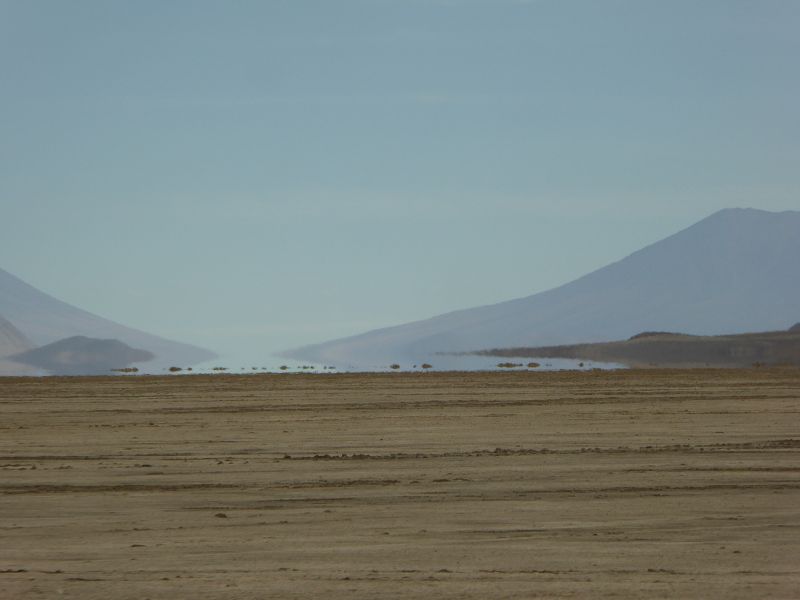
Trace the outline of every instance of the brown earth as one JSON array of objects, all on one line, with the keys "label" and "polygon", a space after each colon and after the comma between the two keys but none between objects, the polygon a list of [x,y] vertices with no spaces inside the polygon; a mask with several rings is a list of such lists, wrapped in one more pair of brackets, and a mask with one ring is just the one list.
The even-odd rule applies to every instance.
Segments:
[{"label": "brown earth", "polygon": [[158,599],[343,598],[794,598],[800,589],[800,369],[749,369],[739,370],[292,375],[0,379],[0,598]]}]

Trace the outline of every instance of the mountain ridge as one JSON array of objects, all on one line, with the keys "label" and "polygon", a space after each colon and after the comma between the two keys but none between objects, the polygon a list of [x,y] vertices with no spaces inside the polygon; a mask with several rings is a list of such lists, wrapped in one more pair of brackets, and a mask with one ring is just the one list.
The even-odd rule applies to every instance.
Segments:
[{"label": "mountain ridge", "polygon": [[216,356],[213,352],[195,346],[174,341],[123,325],[71,305],[43,292],[7,271],[0,269],[0,312],[21,332],[36,345],[46,345],[61,339],[77,336],[84,336],[103,339],[116,339],[135,348],[141,348],[154,354],[155,358],[146,364],[151,369],[177,364],[188,365],[212,359]]},{"label": "mountain ridge", "polygon": [[750,208],[735,208],[719,211],[688,227],[612,263],[565,284],[543,292],[490,305],[457,310],[415,322],[379,329],[286,352],[286,356],[308,360],[354,362],[419,359],[437,352],[457,352],[489,347],[532,346],[608,341],[629,337],[642,330],[675,330],[707,335],[784,329],[797,320],[800,303],[800,284],[790,274],[798,272],[794,265],[800,257],[800,211],[769,212]]}]

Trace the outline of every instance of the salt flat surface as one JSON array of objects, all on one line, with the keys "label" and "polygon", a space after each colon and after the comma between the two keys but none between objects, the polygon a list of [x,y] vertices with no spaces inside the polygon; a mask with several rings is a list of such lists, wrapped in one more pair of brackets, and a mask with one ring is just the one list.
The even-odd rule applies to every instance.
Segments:
[{"label": "salt flat surface", "polygon": [[74,378],[0,378],[0,598],[379,598],[621,598],[790,598],[800,587],[800,370],[437,373]]}]

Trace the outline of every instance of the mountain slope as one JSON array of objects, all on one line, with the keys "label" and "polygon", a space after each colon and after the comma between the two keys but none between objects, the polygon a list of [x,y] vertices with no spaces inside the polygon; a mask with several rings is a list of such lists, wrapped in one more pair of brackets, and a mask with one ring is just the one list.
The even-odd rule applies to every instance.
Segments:
[{"label": "mountain slope", "polygon": [[34,374],[35,370],[20,363],[12,361],[8,357],[28,350],[34,347],[31,341],[26,338],[11,322],[0,316],[0,376],[11,375],[21,375]]},{"label": "mountain slope", "polygon": [[83,336],[105,339],[117,339],[135,348],[140,348],[155,354],[155,359],[147,363],[147,369],[163,367],[172,364],[187,365],[209,360],[215,356],[211,351],[169,340],[121,325],[70,305],[40,291],[0,268],[0,312],[15,324],[16,328],[37,345],[42,345],[73,336]]},{"label": "mountain slope", "polygon": [[798,321],[800,304],[800,212],[773,213],[751,209],[725,209],[676,234],[643,249],[626,258],[558,288],[524,298],[456,312],[291,351],[288,356],[317,361],[375,364],[389,360],[419,360],[434,353],[474,350],[491,347],[536,346],[623,339],[643,330],[683,331],[696,334],[711,335],[733,332],[781,330]]},{"label": "mountain slope", "polygon": [[34,345],[10,322],[0,315],[0,358],[6,357],[10,355],[19,353],[31,349]]}]

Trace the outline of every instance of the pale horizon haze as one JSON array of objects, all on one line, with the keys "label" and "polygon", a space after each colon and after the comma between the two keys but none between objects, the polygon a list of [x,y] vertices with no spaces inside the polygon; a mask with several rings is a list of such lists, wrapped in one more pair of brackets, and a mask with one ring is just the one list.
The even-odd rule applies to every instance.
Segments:
[{"label": "pale horizon haze", "polygon": [[0,0],[0,267],[70,304],[132,327],[255,362],[280,350],[541,292],[621,258],[727,207],[749,207],[773,211],[800,210],[800,74],[800,3],[780,0],[629,1],[465,0],[218,1]]}]

